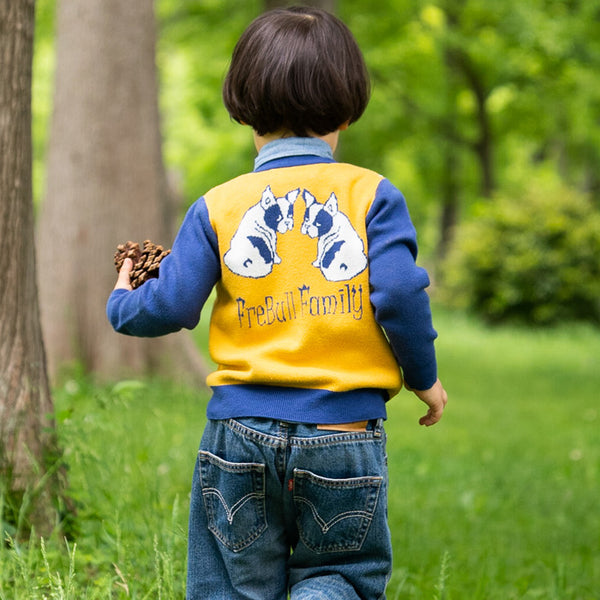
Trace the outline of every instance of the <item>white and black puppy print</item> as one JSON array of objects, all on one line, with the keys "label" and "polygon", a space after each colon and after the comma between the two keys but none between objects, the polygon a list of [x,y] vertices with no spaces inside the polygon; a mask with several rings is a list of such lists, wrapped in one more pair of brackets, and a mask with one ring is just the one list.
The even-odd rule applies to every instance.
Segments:
[{"label": "white and black puppy print", "polygon": [[316,260],[311,264],[318,269],[328,281],[345,281],[351,279],[363,271],[367,265],[367,258],[364,252],[364,243],[353,227],[347,216],[338,210],[338,200],[333,192],[324,204],[319,203],[316,199],[308,190],[304,190],[303,195],[306,205],[304,220],[300,232],[312,238],[318,238]]},{"label": "white and black puppy print", "polygon": [[277,234],[284,234],[293,229],[294,224],[293,213],[293,205],[300,192],[299,188],[289,192],[285,196],[278,198],[272,193],[271,187],[267,185],[259,202],[248,209],[242,218],[239,226],[231,240],[230,247],[223,259],[226,266],[234,273],[243,277],[256,278],[264,277],[271,273],[274,264],[281,264],[281,259],[277,253]]}]

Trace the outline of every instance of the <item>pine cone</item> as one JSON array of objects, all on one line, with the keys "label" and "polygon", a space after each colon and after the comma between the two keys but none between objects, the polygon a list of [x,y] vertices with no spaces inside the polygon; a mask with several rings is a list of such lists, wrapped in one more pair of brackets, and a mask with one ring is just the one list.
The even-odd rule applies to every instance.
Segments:
[{"label": "pine cone", "polygon": [[114,256],[114,262],[117,272],[119,272],[126,258],[131,258],[133,262],[133,268],[130,275],[131,284],[133,289],[138,287],[151,278],[157,278],[159,274],[159,265],[163,258],[169,254],[172,250],[166,250],[160,245],[155,244],[149,240],[144,240],[142,250],[137,242],[128,241],[124,244],[118,244],[116,252]]}]

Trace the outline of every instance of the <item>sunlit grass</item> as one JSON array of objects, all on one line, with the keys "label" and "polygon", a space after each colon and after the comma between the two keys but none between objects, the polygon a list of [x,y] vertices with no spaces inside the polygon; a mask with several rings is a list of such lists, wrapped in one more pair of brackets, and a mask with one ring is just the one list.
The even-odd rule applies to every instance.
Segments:
[{"label": "sunlit grass", "polygon": [[[37,540],[24,544],[6,536],[6,544],[0,551],[0,600],[56,598],[143,598],[182,599],[184,595],[187,524],[187,510],[192,471],[205,418],[206,392],[199,392],[160,382],[121,382],[114,386],[94,386],[85,377],[76,376],[67,379],[54,393],[59,431],[69,469],[70,492],[77,505],[77,529],[72,542],[65,542],[58,533],[41,546]],[[67,593],[67,583],[74,592]]]},{"label": "sunlit grass", "polygon": [[595,507],[600,481],[600,443],[598,436],[600,374],[597,369],[600,352],[600,332],[584,327],[567,327],[550,332],[484,328],[459,315],[438,313],[440,371],[451,400],[441,424],[426,431],[415,424],[423,411],[419,402],[403,392],[390,406],[388,425],[391,482],[390,517],[395,546],[396,570],[406,576],[399,598],[430,598],[436,593],[434,587],[443,557],[447,555],[446,598],[595,598],[600,581],[600,518]]},{"label": "sunlit grass", "polygon": [[[451,399],[442,423],[427,429],[417,425],[425,406],[405,390],[390,403],[387,425],[390,474],[389,514],[395,553],[394,572],[388,590],[389,599],[483,600],[527,598],[592,600],[600,587],[600,518],[597,503],[600,475],[599,407],[600,371],[600,332],[591,328],[566,326],[557,330],[489,329],[463,316],[435,310],[440,373]],[[58,534],[43,541],[17,542],[7,535],[0,549],[0,600],[143,598],[181,599],[184,595],[187,517],[191,476],[205,415],[207,393],[157,381],[121,382],[114,386],[97,386],[75,373],[55,389],[56,414],[73,496],[78,505],[77,531],[68,543]]]}]

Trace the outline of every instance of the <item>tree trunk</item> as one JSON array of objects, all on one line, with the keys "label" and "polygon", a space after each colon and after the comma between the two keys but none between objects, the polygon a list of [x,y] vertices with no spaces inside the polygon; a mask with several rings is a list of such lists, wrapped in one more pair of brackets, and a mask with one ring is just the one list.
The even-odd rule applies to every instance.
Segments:
[{"label": "tree trunk", "polygon": [[162,159],[155,60],[155,24],[152,0],[62,0],[59,4],[57,18],[57,61],[53,115],[49,140],[46,196],[43,204],[39,232],[42,321],[47,347],[50,372],[53,377],[64,363],[79,362],[89,371],[109,379],[136,374],[155,373],[192,376],[203,380],[206,369],[187,333],[154,340],[127,338],[113,332],[105,317],[105,303],[116,279],[112,258],[118,244],[130,239],[141,243],[145,238],[169,247],[172,233],[166,176]]},{"label": "tree trunk", "polygon": [[16,528],[16,535],[26,534],[32,525],[40,535],[47,535],[56,524],[57,513],[53,504],[59,490],[58,471],[50,464],[57,459],[53,422],[50,417],[53,409],[48,383],[40,323],[36,279],[32,190],[31,107],[31,90],[34,18],[34,0],[12,0],[0,2],[0,271],[2,279],[0,286],[0,496],[4,501],[2,519]]},{"label": "tree trunk", "polygon": [[466,60],[463,65],[466,78],[476,99],[477,107],[477,119],[479,135],[474,147],[480,165],[481,175],[480,193],[483,198],[491,198],[496,187],[493,156],[493,136],[489,113],[487,107],[487,99],[488,93],[480,77],[473,66]]},{"label": "tree trunk", "polygon": [[[444,63],[446,70],[446,88],[445,92],[446,108],[440,131],[442,139],[440,148],[443,153],[443,162],[441,180],[441,196],[442,204],[439,224],[440,234],[436,250],[437,259],[436,270],[438,277],[441,273],[441,264],[452,244],[460,206],[459,191],[459,153],[457,146],[461,137],[457,129],[458,116],[456,109],[458,86],[456,69],[457,65],[456,53],[448,44],[444,49]],[[456,25],[455,21],[450,19],[451,24]]]},{"label": "tree trunk", "polygon": [[441,263],[446,256],[453,242],[455,229],[458,221],[460,203],[459,199],[458,172],[458,162],[456,150],[450,143],[446,142],[444,145],[444,160],[442,180],[442,207],[440,221],[440,234],[436,253],[438,258],[437,267],[437,273],[439,276]]},{"label": "tree trunk", "polygon": [[[496,187],[494,159],[494,139],[490,115],[488,110],[487,101],[489,94],[489,90],[484,81],[484,77],[466,50],[453,42],[445,47],[445,60],[449,70],[461,74],[476,99],[476,121],[478,132],[477,139],[472,143],[471,148],[476,155],[479,164],[481,177],[480,194],[483,198],[491,198]],[[460,4],[451,2],[446,7],[446,15],[450,30],[457,33],[460,29],[459,22],[459,14],[462,9]]]}]

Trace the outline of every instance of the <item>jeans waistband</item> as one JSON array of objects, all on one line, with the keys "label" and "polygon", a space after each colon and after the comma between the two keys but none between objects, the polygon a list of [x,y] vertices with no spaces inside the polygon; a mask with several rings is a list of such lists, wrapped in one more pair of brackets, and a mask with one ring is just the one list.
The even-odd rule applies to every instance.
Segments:
[{"label": "jeans waistband", "polygon": [[366,431],[358,431],[342,432],[318,429],[316,424],[305,424],[274,420],[265,418],[247,417],[248,418],[228,419],[223,421],[229,429],[241,435],[252,439],[256,442],[273,447],[279,447],[289,445],[312,445],[325,443],[362,440],[371,438],[380,440],[384,435],[383,418],[374,419],[367,422]]}]

